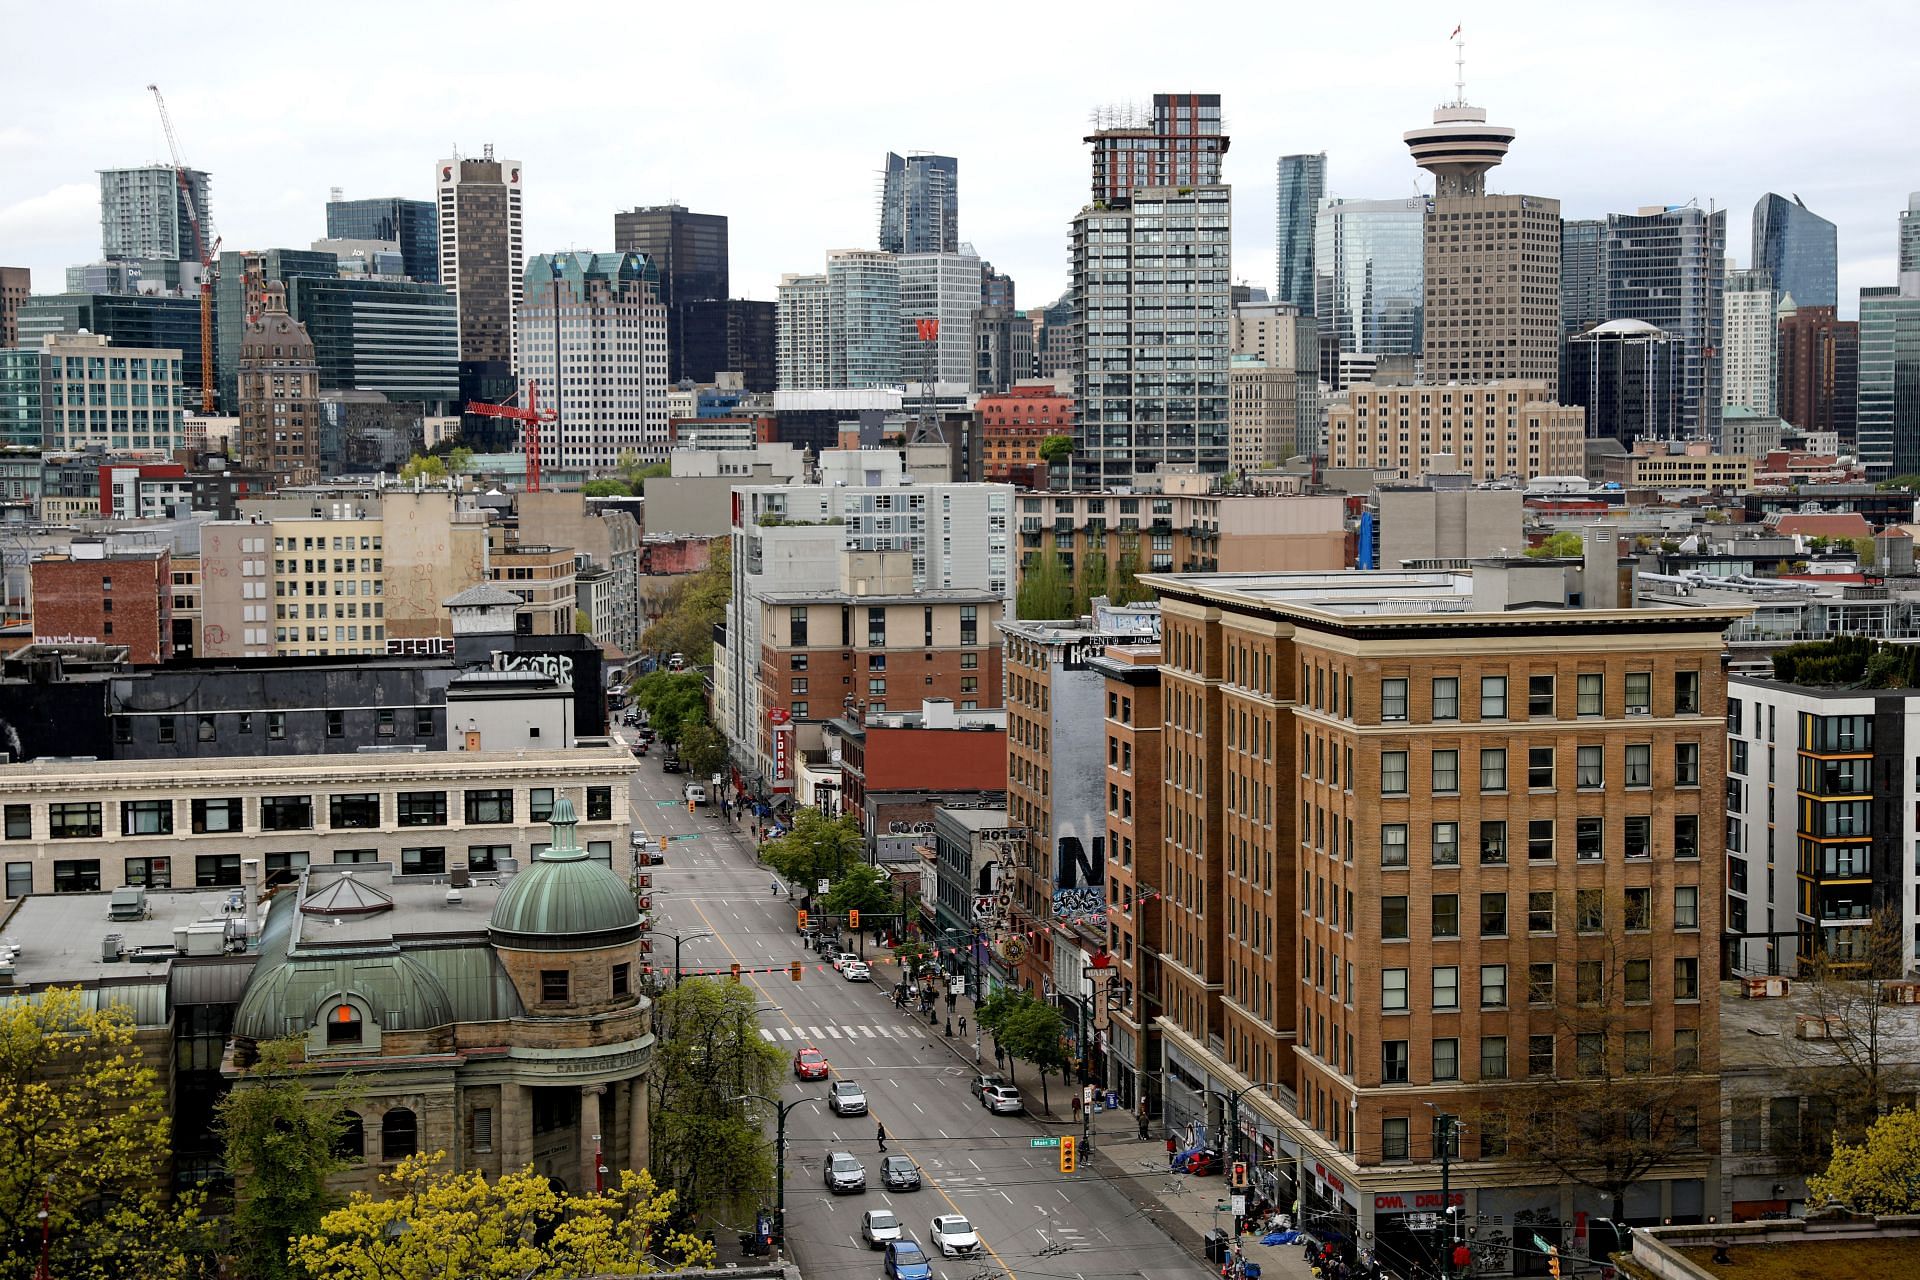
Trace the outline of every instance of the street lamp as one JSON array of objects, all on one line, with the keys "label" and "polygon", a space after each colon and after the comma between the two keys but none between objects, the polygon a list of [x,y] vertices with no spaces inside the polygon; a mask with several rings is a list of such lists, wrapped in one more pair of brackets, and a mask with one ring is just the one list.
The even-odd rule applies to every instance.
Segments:
[{"label": "street lamp", "polygon": [[41,1242],[40,1259],[34,1280],[51,1280],[51,1273],[49,1263],[49,1249],[51,1214],[50,1209],[50,1191],[44,1190],[41,1205],[36,1214],[41,1230]]},{"label": "street lamp", "polygon": [[645,930],[647,934],[671,939],[674,944],[674,985],[676,989],[681,977],[681,950],[684,943],[716,936],[710,930],[688,934],[676,934],[661,930]]},{"label": "street lamp", "polygon": [[739,1102],[756,1099],[776,1109],[776,1199],[774,1245],[776,1250],[784,1249],[785,1201],[784,1197],[785,1175],[786,1126],[788,1114],[800,1105],[819,1102],[817,1097],[802,1097],[790,1103],[782,1103],[776,1099],[762,1094],[749,1092],[734,1096],[730,1101]]},{"label": "street lamp", "polygon": [[[1256,1089],[1263,1090],[1282,1086],[1277,1082],[1251,1082],[1228,1094],[1228,1135],[1225,1159],[1230,1185],[1234,1166],[1236,1162],[1239,1135],[1238,1124],[1239,1099],[1245,1094]],[[1234,1250],[1237,1262],[1240,1251],[1242,1215],[1234,1214]],[[1243,1188],[1232,1189],[1245,1192]]]}]

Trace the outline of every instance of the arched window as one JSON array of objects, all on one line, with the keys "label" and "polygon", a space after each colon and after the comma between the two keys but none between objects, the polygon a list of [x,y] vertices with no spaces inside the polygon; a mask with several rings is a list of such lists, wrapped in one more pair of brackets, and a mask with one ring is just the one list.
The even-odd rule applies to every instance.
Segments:
[{"label": "arched window", "polygon": [[362,1040],[362,1020],[358,1009],[349,1003],[342,1002],[329,1009],[326,1021],[326,1041],[329,1046],[359,1044]]},{"label": "arched window", "polygon": [[386,1112],[382,1122],[382,1158],[386,1160],[396,1160],[416,1154],[418,1149],[417,1134],[417,1122],[414,1112],[405,1108],[397,1108]]},{"label": "arched window", "polygon": [[334,1154],[340,1158],[357,1161],[365,1157],[365,1139],[363,1119],[356,1111],[346,1110],[340,1114],[341,1128],[334,1144]]}]

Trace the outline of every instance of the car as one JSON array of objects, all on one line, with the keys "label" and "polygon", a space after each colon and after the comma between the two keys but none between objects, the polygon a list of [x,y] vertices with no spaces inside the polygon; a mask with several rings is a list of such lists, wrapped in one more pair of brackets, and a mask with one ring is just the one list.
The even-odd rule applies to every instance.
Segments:
[{"label": "car", "polygon": [[688,783],[684,791],[684,797],[688,803],[698,806],[705,806],[708,802],[708,795],[705,785],[696,783]]},{"label": "car", "polygon": [[930,1224],[930,1240],[943,1257],[962,1257],[980,1253],[981,1246],[978,1236],[965,1216],[958,1214],[935,1215]]},{"label": "car", "polygon": [[846,963],[858,961],[859,957],[853,953],[842,951],[835,955],[832,962],[835,971],[841,971]]},{"label": "car", "polygon": [[648,756],[648,746],[644,741],[631,748],[631,753],[636,759]]},{"label": "car", "polygon": [[862,1214],[861,1235],[873,1249],[884,1249],[887,1244],[902,1238],[902,1227],[896,1215],[889,1209],[871,1209]]},{"label": "car", "polygon": [[638,741],[643,744],[650,744],[656,740],[656,731],[650,726],[640,726],[637,731]]},{"label": "car", "polygon": [[866,1114],[868,1107],[867,1100],[862,1088],[858,1083],[848,1080],[839,1080],[830,1085],[829,1100],[830,1109],[837,1115],[857,1115]]},{"label": "car", "polygon": [[825,1164],[825,1182],[829,1191],[835,1195],[862,1192],[866,1189],[865,1168],[850,1152],[829,1152]]},{"label": "car", "polygon": [[906,1191],[919,1190],[922,1185],[921,1171],[910,1157],[903,1155],[888,1155],[882,1159],[883,1186],[889,1190]]},{"label": "car", "polygon": [[685,771],[683,764],[678,754],[670,749],[662,758],[661,767],[664,773],[677,773]]},{"label": "car", "polygon": [[992,1087],[1006,1084],[1005,1078],[1001,1075],[993,1073],[981,1073],[975,1075],[970,1082],[970,1091],[978,1098],[984,1100],[985,1091]]},{"label": "car", "polygon": [[1005,1085],[993,1085],[983,1090],[981,1096],[982,1105],[994,1114],[1018,1114],[1024,1110],[1024,1102],[1016,1087]]},{"label": "car", "polygon": [[816,1047],[809,1045],[798,1050],[793,1061],[794,1072],[797,1078],[803,1080],[826,1079],[829,1073],[828,1062]]},{"label": "car", "polygon": [[915,1241],[902,1239],[888,1244],[883,1255],[883,1280],[932,1280],[932,1269],[926,1253]]},{"label": "car", "polygon": [[857,959],[841,964],[841,976],[848,981],[871,981],[870,968],[866,962]]}]

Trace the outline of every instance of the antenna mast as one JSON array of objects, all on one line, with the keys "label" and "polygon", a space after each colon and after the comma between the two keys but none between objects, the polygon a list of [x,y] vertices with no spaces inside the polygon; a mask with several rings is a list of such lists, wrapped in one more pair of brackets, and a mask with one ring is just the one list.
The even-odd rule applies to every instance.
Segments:
[{"label": "antenna mast", "polygon": [[1456,47],[1456,97],[1454,106],[1466,106],[1464,91],[1464,48],[1463,25],[1457,25],[1453,34]]}]

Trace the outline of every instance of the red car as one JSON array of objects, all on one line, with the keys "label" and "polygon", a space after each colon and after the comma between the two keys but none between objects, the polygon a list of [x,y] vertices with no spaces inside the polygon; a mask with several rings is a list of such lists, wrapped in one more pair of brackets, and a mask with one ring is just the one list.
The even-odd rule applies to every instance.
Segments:
[{"label": "red car", "polygon": [[809,1046],[799,1049],[794,1058],[794,1071],[797,1078],[803,1080],[822,1080],[827,1078],[829,1071],[828,1062],[816,1047]]}]

